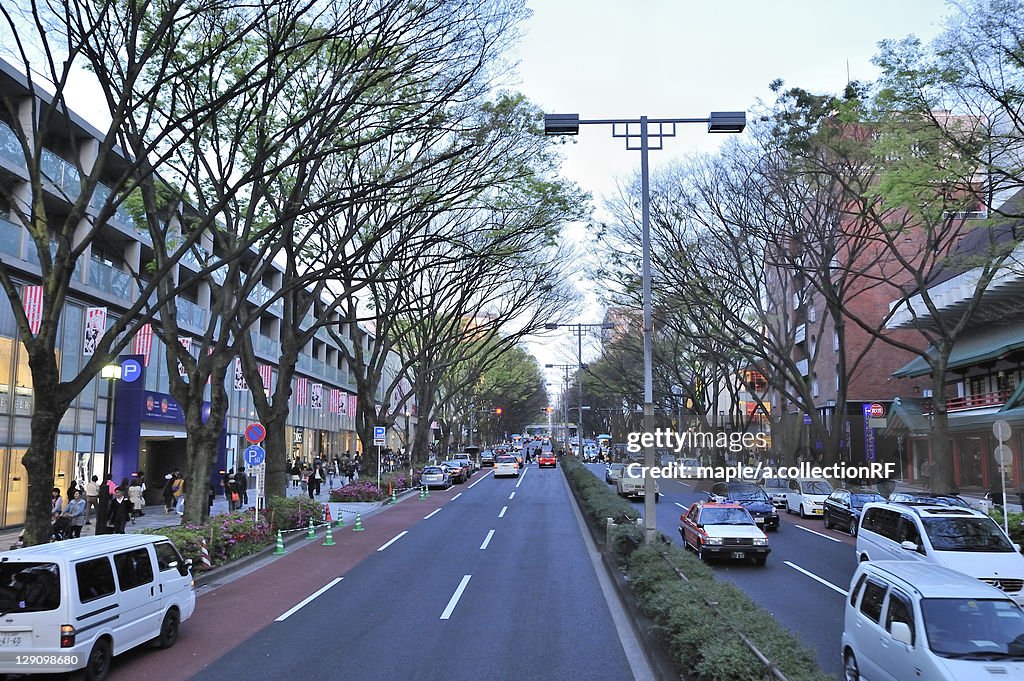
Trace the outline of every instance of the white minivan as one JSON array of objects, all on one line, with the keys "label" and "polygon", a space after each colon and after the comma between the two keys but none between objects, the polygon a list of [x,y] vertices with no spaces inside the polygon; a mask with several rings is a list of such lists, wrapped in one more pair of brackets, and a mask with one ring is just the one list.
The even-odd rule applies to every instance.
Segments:
[{"label": "white minivan", "polygon": [[860,562],[853,577],[845,607],[842,647],[844,678],[877,681],[959,681],[1024,678],[1024,611],[1000,590],[957,572],[932,564],[896,561]]},{"label": "white minivan", "polygon": [[786,496],[786,509],[788,513],[798,512],[801,518],[814,517],[822,517],[824,510],[824,502],[834,490],[832,486],[827,480],[820,478],[794,478],[789,480]]},{"label": "white minivan", "polygon": [[31,659],[33,673],[59,673],[83,669],[86,680],[98,681],[107,677],[113,656],[150,641],[166,648],[175,644],[180,623],[191,616],[195,607],[194,583],[188,566],[170,540],[160,535],[108,534],[39,545],[0,553],[0,674],[24,673],[27,666],[18,664],[19,657]]}]

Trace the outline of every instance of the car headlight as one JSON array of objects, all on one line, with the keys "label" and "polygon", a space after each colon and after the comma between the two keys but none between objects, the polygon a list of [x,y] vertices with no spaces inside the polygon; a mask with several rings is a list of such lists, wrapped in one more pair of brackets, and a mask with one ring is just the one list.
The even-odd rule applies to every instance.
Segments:
[{"label": "car headlight", "polygon": [[767,546],[769,541],[765,538],[754,538],[753,543],[756,546]]},{"label": "car headlight", "polygon": [[720,537],[708,537],[705,539],[705,543],[711,545],[721,545],[724,540]]}]

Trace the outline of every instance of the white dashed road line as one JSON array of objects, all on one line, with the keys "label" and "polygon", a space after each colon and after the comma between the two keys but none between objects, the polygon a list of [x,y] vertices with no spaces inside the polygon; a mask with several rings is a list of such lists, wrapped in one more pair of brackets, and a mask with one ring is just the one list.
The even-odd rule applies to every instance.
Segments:
[{"label": "white dashed road line", "polygon": [[678,502],[674,502],[677,506],[685,510],[686,509],[688,509],[688,507]]},{"label": "white dashed road line", "polygon": [[788,566],[800,572],[831,589],[843,595],[844,597],[848,595],[847,591],[818,576],[811,572],[789,561],[782,561]]},{"label": "white dashed road line", "polygon": [[334,579],[323,587],[309,596],[274,620],[278,622],[283,621],[338,583],[343,580],[343,577],[339,577]]},{"label": "white dashed road line", "polygon": [[525,478],[525,474],[527,473],[527,469],[524,468],[524,469],[522,473],[518,482],[517,482],[515,487],[518,488],[521,484],[522,482]]},{"label": "white dashed road line", "polygon": [[439,508],[424,517],[424,520],[428,519],[437,513],[441,510],[443,509]]},{"label": "white dashed road line", "polygon": [[502,518],[506,512],[508,508],[508,506],[504,506],[497,517]]},{"label": "white dashed road line", "polygon": [[383,551],[403,536],[409,532],[407,530],[401,532],[383,545],[377,549],[378,552]]},{"label": "white dashed road line", "polygon": [[482,550],[486,549],[494,534],[495,530],[491,529],[488,533],[485,539],[479,548]]},{"label": "white dashed road line", "polygon": [[841,540],[835,538],[816,531],[795,523],[794,522],[794,526],[802,530],[813,534],[831,541],[838,543],[842,543]]},{"label": "white dashed road line", "polygon": [[[480,479],[475,482],[474,482],[467,487],[467,489],[470,489],[483,480],[489,475],[491,474],[491,471],[488,471],[488,473],[484,474]],[[453,499],[454,501],[454,496]]]},{"label": "white dashed road line", "polygon": [[465,575],[458,586],[439,619],[444,620],[450,619],[450,617],[460,598],[471,578],[471,575]]},{"label": "white dashed road line", "polygon": [[515,495],[515,494],[514,490],[509,496],[509,500],[513,499]]}]

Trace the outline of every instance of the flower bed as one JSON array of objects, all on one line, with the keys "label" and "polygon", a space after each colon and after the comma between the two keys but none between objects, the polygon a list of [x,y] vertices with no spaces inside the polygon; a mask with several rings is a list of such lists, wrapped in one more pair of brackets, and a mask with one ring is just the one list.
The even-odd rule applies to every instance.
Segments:
[{"label": "flower bed", "polygon": [[331,502],[364,502],[379,501],[389,498],[385,486],[384,490],[377,487],[375,483],[370,482],[358,481],[330,491],[329,498]]}]

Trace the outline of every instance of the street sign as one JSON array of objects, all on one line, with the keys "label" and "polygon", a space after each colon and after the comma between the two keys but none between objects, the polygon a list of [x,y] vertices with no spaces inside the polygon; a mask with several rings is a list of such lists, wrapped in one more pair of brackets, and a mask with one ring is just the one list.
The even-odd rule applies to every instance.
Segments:
[{"label": "street sign", "polygon": [[885,416],[885,408],[883,404],[877,403],[872,403],[870,406],[870,417],[875,418],[881,418]]},{"label": "street sign", "polygon": [[803,424],[808,425],[812,424],[812,417],[809,415],[804,415],[803,418]]},{"label": "street sign", "polygon": [[139,362],[134,359],[125,359],[121,365],[121,380],[130,383],[135,381],[141,377],[142,373],[142,368]]},{"label": "street sign", "polygon": [[1001,442],[1007,441],[1011,435],[1011,428],[1007,421],[1003,420],[998,420],[993,423],[992,430],[995,437]]},{"label": "street sign", "polygon": [[265,463],[261,463],[256,468],[256,491],[258,496],[261,497],[265,495]]},{"label": "street sign", "polygon": [[251,467],[260,466],[265,460],[266,454],[265,449],[257,445],[253,445],[244,449],[244,459],[247,466]]},{"label": "street sign", "polygon": [[245,437],[248,442],[255,444],[262,442],[266,436],[266,428],[260,423],[250,423],[245,430]]},{"label": "street sign", "polygon": [[384,446],[386,442],[386,426],[374,426],[374,431],[373,435],[374,439],[374,446]]},{"label": "street sign", "polygon": [[1010,447],[1004,444],[999,444],[994,451],[994,459],[1003,467],[1011,465],[1013,461],[1013,453]]}]

